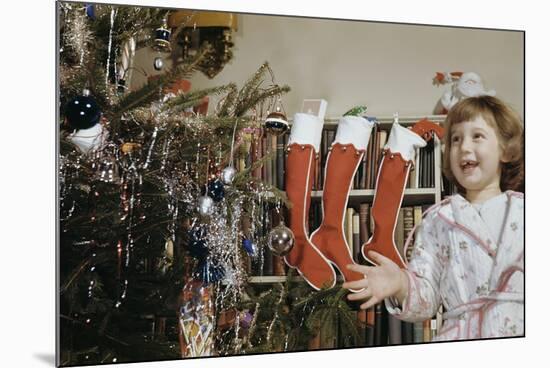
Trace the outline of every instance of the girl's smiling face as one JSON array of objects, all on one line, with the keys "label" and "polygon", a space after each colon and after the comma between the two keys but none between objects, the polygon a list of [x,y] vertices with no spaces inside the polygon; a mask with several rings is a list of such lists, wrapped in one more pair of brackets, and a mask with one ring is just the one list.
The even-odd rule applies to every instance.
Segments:
[{"label": "girl's smiling face", "polygon": [[489,198],[495,194],[500,193],[500,184],[502,151],[497,134],[493,128],[479,114],[475,119],[456,124],[451,127],[450,156],[450,164],[452,172],[459,184],[466,189],[466,195],[469,199],[474,201]]}]

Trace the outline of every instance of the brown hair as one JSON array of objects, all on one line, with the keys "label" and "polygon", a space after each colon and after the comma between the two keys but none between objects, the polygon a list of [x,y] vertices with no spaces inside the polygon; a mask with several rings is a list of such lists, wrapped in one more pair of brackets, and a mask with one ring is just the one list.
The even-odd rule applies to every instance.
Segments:
[{"label": "brown hair", "polygon": [[467,121],[471,121],[480,116],[495,130],[506,162],[501,162],[500,190],[510,190],[523,191],[524,187],[524,131],[522,122],[518,114],[499,99],[491,96],[468,97],[451,108],[444,123],[445,129],[445,147],[443,159],[443,172],[448,179],[457,186],[459,192],[464,193],[465,189],[458,183],[451,170],[450,163],[450,149],[451,129],[453,125]]}]

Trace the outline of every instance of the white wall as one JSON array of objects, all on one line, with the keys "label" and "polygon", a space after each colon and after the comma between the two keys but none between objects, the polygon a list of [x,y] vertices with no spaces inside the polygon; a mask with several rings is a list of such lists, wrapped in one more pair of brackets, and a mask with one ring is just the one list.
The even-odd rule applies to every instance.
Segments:
[{"label": "white wall", "polygon": [[[270,63],[278,83],[290,85],[292,91],[283,97],[284,110],[290,115],[299,110],[303,98],[325,98],[328,102],[327,116],[338,116],[357,104],[368,105],[368,114],[374,116],[388,116],[398,111],[400,115],[431,115],[439,98],[449,86],[433,86],[432,81],[436,71],[474,71],[481,75],[487,89],[495,89],[498,96],[510,104],[523,116],[524,83],[523,32],[472,29],[351,21],[323,20],[307,18],[257,15],[238,15],[239,29],[234,35],[233,60],[212,80],[197,72],[192,79],[193,89],[236,82],[239,87],[265,60]],[[144,67],[148,73],[154,73],[152,65],[154,55],[148,50],[141,50],[136,57],[136,63]],[[135,72],[133,83],[138,84],[143,81],[143,77]]]}]

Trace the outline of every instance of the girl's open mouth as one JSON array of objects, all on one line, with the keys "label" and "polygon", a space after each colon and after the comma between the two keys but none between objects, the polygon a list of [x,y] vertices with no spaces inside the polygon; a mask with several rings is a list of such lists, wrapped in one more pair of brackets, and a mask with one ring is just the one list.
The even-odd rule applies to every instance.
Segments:
[{"label": "girl's open mouth", "polygon": [[475,169],[478,165],[479,164],[477,161],[469,160],[465,160],[461,162],[460,166],[461,168],[464,173],[469,173]]}]

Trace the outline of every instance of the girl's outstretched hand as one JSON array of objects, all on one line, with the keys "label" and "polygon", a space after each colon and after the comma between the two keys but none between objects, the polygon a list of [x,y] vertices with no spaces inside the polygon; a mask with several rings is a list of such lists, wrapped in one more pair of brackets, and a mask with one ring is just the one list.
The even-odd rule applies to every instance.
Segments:
[{"label": "girl's outstretched hand", "polygon": [[366,266],[354,264],[347,265],[347,268],[356,272],[363,273],[366,277],[361,280],[346,282],[342,285],[345,288],[357,290],[364,289],[356,293],[351,293],[347,296],[349,300],[359,300],[366,299],[368,300],[359,307],[362,309],[367,309],[382,301],[386,298],[394,296],[402,303],[406,296],[408,288],[408,278],[404,270],[400,269],[398,265],[388,258],[374,251],[369,251],[368,256],[379,265],[375,266]]}]

